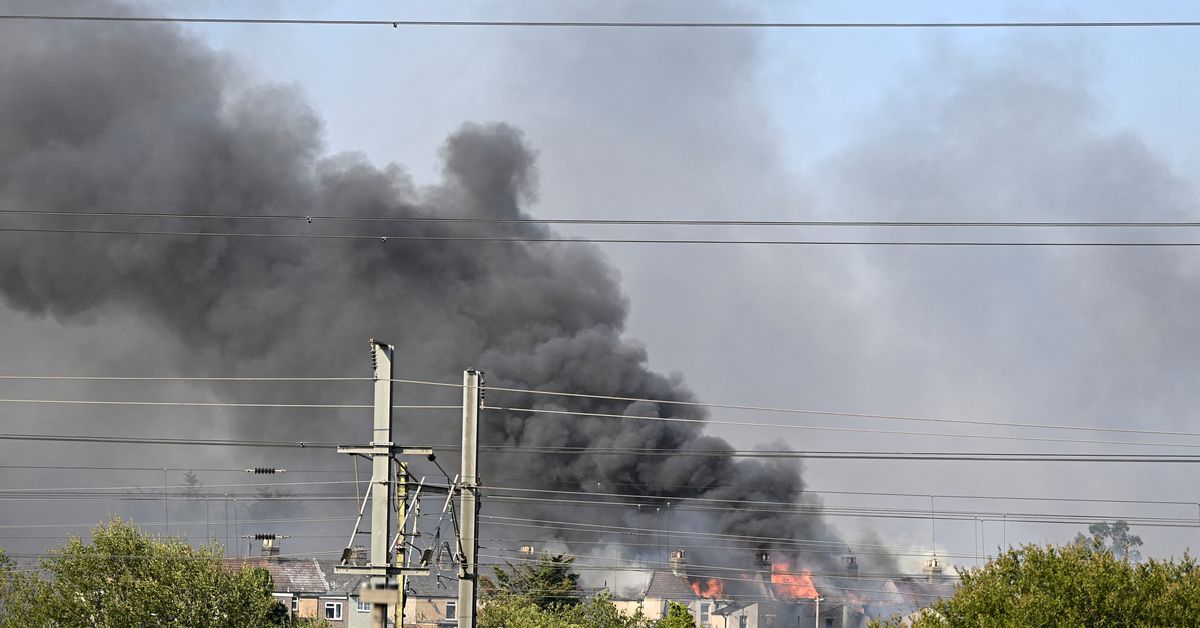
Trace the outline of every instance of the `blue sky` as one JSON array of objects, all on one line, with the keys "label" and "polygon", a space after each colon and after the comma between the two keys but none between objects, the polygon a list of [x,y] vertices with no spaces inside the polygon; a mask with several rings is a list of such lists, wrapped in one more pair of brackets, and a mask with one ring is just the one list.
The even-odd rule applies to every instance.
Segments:
[{"label": "blue sky", "polygon": [[[438,146],[464,120],[513,122],[540,152],[541,196],[531,212],[544,217],[864,217],[878,214],[931,218],[963,217],[950,192],[906,192],[907,205],[881,192],[863,195],[876,147],[886,147],[895,163],[907,159],[903,143],[932,160],[963,143],[949,131],[977,85],[1014,100],[980,116],[984,123],[1061,86],[1066,105],[1031,103],[1032,120],[1063,116],[1027,141],[1120,143],[1177,179],[1194,200],[1200,89],[1191,77],[1200,46],[1194,29],[1049,30],[613,31],[216,26],[193,28],[257,78],[299,85],[323,118],[329,149],[364,151],[374,162],[401,162],[420,183],[436,181]],[[1002,417],[1019,420],[1122,424],[1128,413],[1173,408],[1177,399],[1147,391],[1080,405],[1090,389],[1130,378],[1120,367],[1076,380],[1079,361],[1096,350],[1088,335],[1125,334],[1138,346],[1138,332],[1124,327],[1095,329],[1075,338],[1069,329],[1092,316],[1060,302],[1068,286],[1093,285],[1077,277],[1096,265],[1086,254],[1029,258],[999,253],[898,253],[869,251],[655,250],[610,247],[606,251],[623,276],[631,304],[629,335],[645,343],[658,369],[683,372],[702,398],[875,411]],[[1178,2],[905,2],[701,3],[479,2],[302,2],[274,3],[210,2],[194,15],[366,18],[711,19],[829,21],[1146,20],[1195,19]],[[1110,469],[905,468],[863,464],[853,470],[813,463],[807,475],[816,488],[870,488],[939,492],[1181,495],[1169,471],[1151,468],[1109,478]],[[1042,204],[1042,193],[993,172],[985,157],[963,177],[1006,181],[997,194],[1021,201],[983,214],[1034,219],[1092,215],[1073,201]],[[714,428],[743,446],[774,440],[829,448],[865,444],[858,439]],[[1072,529],[1007,525],[1008,539],[1062,541]],[[1190,542],[1185,531],[1147,534],[1150,553],[1175,554]],[[869,522],[885,533],[923,543],[929,530],[918,525]],[[1127,301],[1130,295],[1100,287],[1083,289],[1092,306]],[[970,547],[973,528],[945,525],[945,545]],[[1146,358],[1150,372],[1181,373],[1166,351]],[[1179,206],[1127,207],[1130,217],[1177,215]],[[1181,306],[1161,293],[1145,296],[1148,310]],[[1120,360],[1102,349],[1097,364]],[[915,439],[904,445],[929,448],[930,440]],[[885,439],[868,441],[877,447],[900,446]],[[1079,188],[1067,198],[1087,198]]]}]

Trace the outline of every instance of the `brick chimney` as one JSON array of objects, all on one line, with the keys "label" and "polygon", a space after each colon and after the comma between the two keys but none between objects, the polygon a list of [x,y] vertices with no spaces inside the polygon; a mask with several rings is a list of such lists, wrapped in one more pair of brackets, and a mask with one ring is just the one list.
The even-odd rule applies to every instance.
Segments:
[{"label": "brick chimney", "polygon": [[275,538],[262,538],[261,556],[268,557],[277,557],[280,552],[280,547]]},{"label": "brick chimney", "polygon": [[857,562],[857,556],[849,555],[843,557],[847,576],[853,577],[857,577],[859,572],[859,566]]},{"label": "brick chimney", "polygon": [[676,549],[671,552],[669,563],[670,568],[673,575],[681,577],[686,577],[685,551],[681,549]]},{"label": "brick chimney", "polygon": [[941,580],[943,572],[943,569],[937,557],[935,556],[925,562],[925,566],[923,569],[923,573],[929,582],[935,582]]}]

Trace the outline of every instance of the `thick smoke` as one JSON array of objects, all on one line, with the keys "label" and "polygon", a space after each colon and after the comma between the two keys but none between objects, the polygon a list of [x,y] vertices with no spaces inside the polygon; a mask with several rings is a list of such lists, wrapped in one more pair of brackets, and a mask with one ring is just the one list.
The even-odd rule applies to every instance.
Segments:
[{"label": "thick smoke", "polygon": [[[89,324],[102,314],[137,318],[144,333],[179,348],[175,369],[182,374],[257,375],[265,373],[354,376],[366,373],[366,338],[377,337],[396,344],[402,374],[455,382],[464,367],[480,367],[491,385],[685,401],[693,397],[681,380],[648,370],[645,349],[623,337],[628,307],[615,272],[596,248],[585,244],[489,243],[437,240],[330,239],[6,233],[0,251],[0,288],[7,306],[69,326]],[[252,220],[137,219],[99,215],[112,212],[237,215],[518,218],[537,192],[536,153],[518,130],[505,124],[465,124],[444,142],[442,182],[418,188],[399,166],[377,167],[356,154],[322,155],[321,122],[295,87],[249,83],[225,60],[176,29],[159,25],[23,25],[0,35],[0,84],[20,88],[0,90],[0,200],[6,208],[91,213],[91,217],[6,216],[4,226],[17,228],[386,235],[538,237],[551,232],[525,224],[362,223]],[[696,544],[669,531],[721,532],[759,537],[832,540],[820,517],[722,508],[750,501],[788,504],[800,501],[804,487],[797,464],[736,459],[723,455],[510,455],[489,455],[483,466],[487,483],[637,496],[643,508],[488,505],[485,514],[518,513],[534,519],[565,519],[662,530],[661,534],[635,535],[628,557],[660,558],[658,544]],[[694,423],[487,412],[483,444],[535,447],[644,448],[678,452],[732,449]],[[257,411],[240,417],[232,436],[349,441],[364,433],[365,413],[335,413],[334,418]],[[502,405],[701,420],[705,414],[695,407],[492,393]],[[254,391],[254,401],[364,403],[365,391],[306,386]],[[401,423],[409,440],[452,444],[459,428],[456,415],[409,415]],[[494,528],[494,534],[519,538],[559,536],[567,542],[597,539],[595,534]],[[668,495],[712,498],[709,511],[669,503]],[[695,563],[729,562],[731,551],[692,552]],[[831,556],[815,549],[806,560],[816,568]],[[213,390],[222,399],[242,400],[230,386]]]}]

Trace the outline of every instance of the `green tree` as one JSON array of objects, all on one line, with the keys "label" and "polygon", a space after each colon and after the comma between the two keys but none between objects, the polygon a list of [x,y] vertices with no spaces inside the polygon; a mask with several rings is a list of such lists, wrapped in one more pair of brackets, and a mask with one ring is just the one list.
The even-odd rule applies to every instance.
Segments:
[{"label": "green tree", "polygon": [[579,576],[571,571],[575,557],[542,553],[536,562],[517,564],[508,563],[508,568],[494,567],[494,578],[482,577],[482,588],[486,595],[506,595],[523,597],[541,609],[548,610],[574,605],[580,603],[580,593],[578,589]]},{"label": "green tree", "polygon": [[657,628],[696,628],[696,623],[687,606],[674,602],[670,602],[667,616],[658,622]]},{"label": "green tree", "polygon": [[130,523],[117,519],[93,529],[91,544],[75,536],[41,563],[47,578],[15,574],[8,569],[0,617],[0,628],[36,626],[92,626],[108,628],[170,625],[209,628],[278,626],[277,603],[272,597],[271,577],[265,570],[244,567],[237,570],[222,569],[220,550],[209,546],[195,548],[179,540],[151,538]]},{"label": "green tree", "polygon": [[487,599],[479,615],[479,628],[654,628],[654,623],[646,619],[639,609],[632,615],[627,615],[619,611],[608,594],[602,593],[574,605],[543,609],[526,596],[503,594],[498,594]]},{"label": "green tree", "polygon": [[1140,562],[1141,556],[1137,548],[1143,545],[1141,536],[1130,534],[1130,525],[1125,520],[1118,520],[1111,524],[1104,522],[1091,524],[1088,529],[1091,536],[1086,538],[1082,533],[1077,534],[1074,540],[1074,544],[1110,551],[1117,559],[1126,559],[1136,562]]},{"label": "green tree", "polygon": [[[919,628],[940,627],[1063,626],[1197,626],[1200,621],[1200,570],[1195,561],[1186,555],[1178,562],[1150,560],[1144,563],[1135,563],[1117,558],[1111,551],[1073,544],[1063,547],[1029,545],[1006,552],[984,566],[964,573],[953,597],[935,602],[913,625]],[[899,620],[895,619],[872,624],[876,626],[900,626]]]}]

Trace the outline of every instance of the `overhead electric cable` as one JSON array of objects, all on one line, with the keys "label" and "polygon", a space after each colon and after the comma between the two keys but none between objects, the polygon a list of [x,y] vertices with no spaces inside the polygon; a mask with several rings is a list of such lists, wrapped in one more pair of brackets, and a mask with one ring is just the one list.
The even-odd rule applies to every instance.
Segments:
[{"label": "overhead electric cable", "polygon": [[1060,28],[1108,29],[1113,28],[1190,28],[1200,26],[1200,21],[1192,20],[1020,20],[998,21],[883,21],[879,22],[837,21],[815,22],[785,21],[700,21],[686,20],[654,21],[610,20],[457,20],[435,19],[355,19],[192,17],[76,14],[0,14],[0,21],[15,21],[204,24],[315,26],[438,27],[443,28],[480,27],[523,28],[591,28],[616,29],[639,28],[664,29],[814,29],[862,30],[871,29],[1001,29]]},{"label": "overhead electric cable", "polygon": [[270,448],[296,448],[335,447],[340,443],[315,441],[287,441],[239,440],[173,438],[122,437],[108,436],[0,433],[0,440],[101,443],[120,444],[136,444],[198,446],[257,447]]},{"label": "overhead electric cable", "polygon": [[1174,447],[1185,448],[1200,448],[1200,443],[1154,442],[1120,441],[1089,439],[1075,439],[1027,436],[934,432],[926,432],[830,426],[819,426],[715,419],[676,417],[650,417],[635,415],[495,406],[484,406],[483,409],[541,414],[621,419],[755,427],[767,427],[779,429],[787,429],[899,435],[1015,441],[1113,445],[1126,446]]},{"label": "overhead electric cable", "polygon": [[0,215],[23,215],[67,217],[142,218],[197,220],[234,220],[304,222],[369,222],[402,223],[578,225],[617,226],[770,226],[803,227],[978,228],[1200,228],[1200,222],[1190,221],[969,221],[842,220],[744,220],[722,219],[603,219],[581,218],[538,218],[534,217],[506,218],[439,216],[368,216],[317,214],[215,214],[123,211],[72,211],[0,209]]},{"label": "overhead electric cable", "polygon": [[[1083,498],[979,495],[953,495],[933,493],[900,493],[877,491],[844,491],[838,490],[826,491],[815,488],[806,487],[802,493],[821,496],[832,495],[853,495],[895,497],[911,497],[926,500],[931,497],[941,499],[966,500],[976,499],[983,500],[1039,501],[1157,505],[1185,506],[1194,507],[1198,505],[1198,501]],[[735,501],[739,504],[772,505],[785,504],[789,502],[758,500],[733,500],[726,498],[711,498],[670,494],[663,495],[603,492],[593,492],[577,490],[549,489],[489,485],[484,487],[485,492],[496,490],[523,493],[556,494],[626,498],[638,497],[665,500],[695,501],[725,504]],[[646,488],[672,488],[656,484],[640,484]],[[733,488],[728,486],[713,486],[712,491]],[[693,486],[681,486],[673,488],[686,488],[700,490]]]},{"label": "overhead electric cable", "polygon": [[[97,400],[0,398],[0,403],[67,405],[91,405],[203,407],[266,408],[352,409],[369,409],[375,407],[370,404],[327,404],[305,403],[254,403],[175,401]],[[393,409],[448,409],[461,410],[462,405],[392,405]]]},{"label": "overhead electric cable", "polygon": [[648,403],[678,406],[741,410],[761,412],[901,421],[958,424],[1000,427],[1014,427],[1036,429],[1047,429],[1157,435],[1200,437],[1200,432],[1105,427],[989,420],[856,412],[837,410],[809,409],[694,401],[631,397],[501,387],[488,385],[485,389],[489,391],[507,392],[573,398]]},{"label": "overhead electric cable", "polygon": [[184,382],[342,382],[373,381],[368,377],[156,377],[100,376],[29,375],[8,374],[0,376],[0,380],[37,380],[60,381],[111,381]]},{"label": "overhead electric cable", "polygon": [[[146,472],[181,471],[206,472],[227,472],[246,473],[246,468],[219,468],[195,466],[191,467],[184,467],[144,466],[140,467],[130,466],[94,466],[72,465],[36,465],[0,464],[0,468],[9,469],[50,470],[87,470],[91,471]],[[353,473],[353,470],[335,469],[296,469],[290,468],[286,471],[290,474],[303,473],[335,473],[344,474]]]},{"label": "overhead electric cable", "polygon": [[936,247],[1055,247],[1078,248],[1189,248],[1200,247],[1200,241],[1013,241],[961,240],[790,240],[768,239],[713,239],[597,238],[582,238],[557,236],[527,237],[369,234],[338,234],[213,231],[196,231],[38,228],[0,227],[0,232],[76,235],[199,237],[344,240],[349,241],[403,241],[501,243],[634,244],[691,245],[753,245],[818,247],[827,246]]}]

